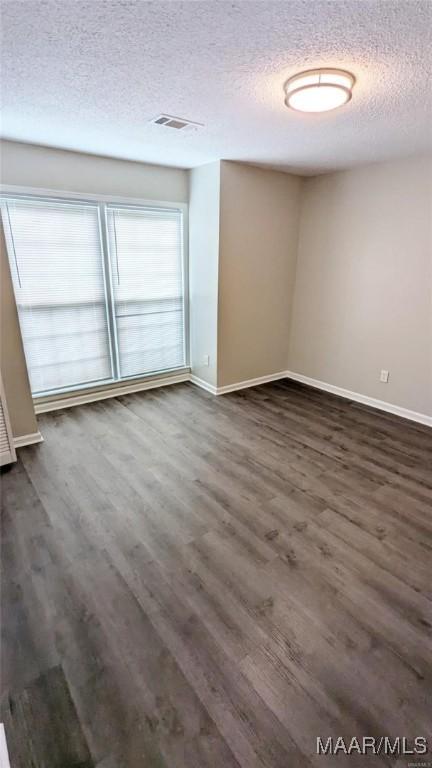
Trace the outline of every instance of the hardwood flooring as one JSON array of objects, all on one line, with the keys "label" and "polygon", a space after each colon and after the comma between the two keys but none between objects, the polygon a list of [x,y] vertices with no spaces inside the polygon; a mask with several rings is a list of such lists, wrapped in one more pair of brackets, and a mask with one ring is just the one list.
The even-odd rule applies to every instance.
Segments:
[{"label": "hardwood flooring", "polygon": [[215,398],[187,383],[47,414],[39,419],[45,443],[20,450],[18,463],[2,477],[3,715],[13,768],[289,768],[319,766],[407,765],[411,757],[317,756],[316,737],[431,736],[432,626],[432,430],[287,381],[283,381]]}]

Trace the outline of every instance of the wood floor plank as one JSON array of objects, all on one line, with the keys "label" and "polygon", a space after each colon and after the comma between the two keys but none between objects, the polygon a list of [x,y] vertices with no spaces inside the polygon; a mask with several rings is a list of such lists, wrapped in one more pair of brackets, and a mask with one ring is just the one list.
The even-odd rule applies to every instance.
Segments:
[{"label": "wood floor plank", "polygon": [[[97,768],[301,768],[334,765],[336,758],[316,755],[316,737],[427,736],[432,708],[432,431],[426,428],[292,382],[281,381],[217,397],[186,383],[47,414],[39,418],[45,443],[20,450],[18,463],[2,477],[2,704],[12,764],[20,768],[64,768],[68,765]],[[337,756],[338,766],[393,765],[388,759]],[[38,741],[31,738],[38,708],[40,712]]]},{"label": "wood floor plank", "polygon": [[81,728],[65,677],[61,665],[50,669],[43,673],[30,684],[17,696],[8,698],[7,705],[2,707],[2,714],[7,724],[10,751],[13,756],[15,768],[25,768],[30,765],[35,768],[45,768],[46,764],[59,768],[93,768],[93,764],[87,744]]}]

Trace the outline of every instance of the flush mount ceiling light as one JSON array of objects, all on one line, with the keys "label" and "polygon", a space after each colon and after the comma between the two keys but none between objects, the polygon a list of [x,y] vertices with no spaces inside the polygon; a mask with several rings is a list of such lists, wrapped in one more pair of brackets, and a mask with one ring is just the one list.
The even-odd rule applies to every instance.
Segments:
[{"label": "flush mount ceiling light", "polygon": [[285,103],[290,108],[304,112],[324,112],[340,107],[347,103],[352,98],[352,89],[355,82],[354,76],[347,71],[328,68],[322,68],[298,73],[286,81],[284,88],[286,94]]}]

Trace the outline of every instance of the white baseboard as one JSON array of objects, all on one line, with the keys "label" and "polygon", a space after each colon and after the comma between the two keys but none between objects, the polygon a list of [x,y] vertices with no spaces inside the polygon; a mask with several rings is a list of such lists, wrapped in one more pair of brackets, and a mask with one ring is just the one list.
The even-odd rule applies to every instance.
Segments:
[{"label": "white baseboard", "polygon": [[102,390],[84,393],[79,395],[72,395],[65,398],[54,399],[40,403],[35,402],[35,414],[40,414],[106,399],[132,393],[173,384],[190,381],[190,376],[189,372],[176,375],[156,378],[146,381],[142,381],[127,385],[121,385]]},{"label": "white baseboard", "polygon": [[189,378],[190,382],[214,395],[218,395],[217,387],[196,376],[191,374]]},{"label": "white baseboard", "polygon": [[193,375],[190,376],[190,381],[194,384],[204,389],[214,395],[220,395],[270,382],[281,379],[286,378],[286,371],[277,373],[238,382],[220,387],[217,387]]},{"label": "white baseboard", "polygon": [[286,371],[285,376],[290,379],[353,401],[408,419],[427,426],[432,427],[432,417],[427,415],[410,410],[391,403],[374,398],[314,379],[292,371]]},{"label": "white baseboard", "polygon": [[19,448],[38,443],[43,442],[43,437],[40,432],[36,432],[30,434],[14,437],[14,447]]},{"label": "white baseboard", "polygon": [[222,395],[231,392],[286,378],[294,380],[307,385],[333,394],[377,409],[427,426],[432,427],[432,416],[416,412],[391,403],[374,398],[314,379],[292,371],[287,370],[278,373],[238,382],[233,384],[220,387],[216,387],[193,375],[190,376],[190,381],[195,384],[215,395]]},{"label": "white baseboard", "polygon": [[278,380],[286,378],[286,371],[281,371],[281,372],[259,377],[253,379],[245,380],[229,385],[221,386],[223,387],[217,387],[216,395],[220,395],[243,389],[256,386]]},{"label": "white baseboard", "polygon": [[[432,416],[416,412],[391,403],[364,395],[288,370],[264,376],[242,381],[221,387],[217,387],[194,375],[187,372],[181,374],[139,382],[130,385],[114,387],[108,390],[102,390],[36,404],[35,409],[36,414],[52,411],[144,390],[188,381],[217,396],[266,383],[287,378],[330,393],[427,426],[432,428]],[[15,449],[43,441],[42,435],[39,432],[27,435],[14,438]]]}]

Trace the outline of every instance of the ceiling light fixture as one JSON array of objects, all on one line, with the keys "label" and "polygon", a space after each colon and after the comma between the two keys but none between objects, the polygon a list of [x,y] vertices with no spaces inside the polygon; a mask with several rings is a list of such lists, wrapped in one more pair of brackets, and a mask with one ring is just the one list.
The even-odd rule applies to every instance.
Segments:
[{"label": "ceiling light fixture", "polygon": [[352,96],[352,91],[355,81],[355,77],[347,71],[328,68],[322,68],[298,73],[286,81],[284,88],[286,94],[285,103],[290,108],[304,112],[324,112],[340,107],[349,102]]}]

